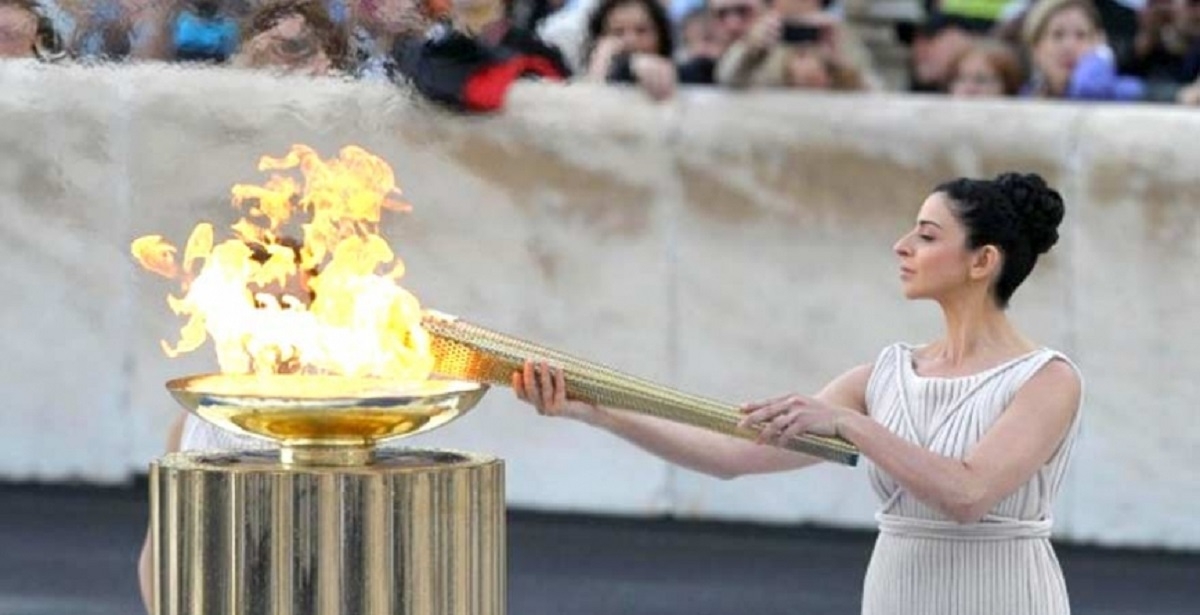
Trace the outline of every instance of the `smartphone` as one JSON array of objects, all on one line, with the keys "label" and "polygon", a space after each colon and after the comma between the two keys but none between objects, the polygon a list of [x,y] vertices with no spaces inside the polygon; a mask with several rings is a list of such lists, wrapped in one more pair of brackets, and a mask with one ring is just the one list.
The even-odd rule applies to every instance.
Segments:
[{"label": "smartphone", "polygon": [[784,22],[781,36],[782,42],[791,44],[806,43],[811,43],[820,41],[822,37],[822,28],[808,24],[793,22]]}]

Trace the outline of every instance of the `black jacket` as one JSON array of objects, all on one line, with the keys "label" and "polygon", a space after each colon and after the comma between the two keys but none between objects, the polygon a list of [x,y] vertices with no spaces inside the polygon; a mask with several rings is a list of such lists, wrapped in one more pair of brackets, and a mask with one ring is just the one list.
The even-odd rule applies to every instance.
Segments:
[{"label": "black jacket", "polygon": [[461,111],[493,111],[502,107],[509,86],[518,79],[529,77],[562,80],[570,77],[570,72],[559,50],[532,35],[510,27],[497,44],[491,45],[447,27],[438,27],[425,39],[410,39],[397,42],[394,52],[398,75],[412,84],[417,91],[431,100]]}]

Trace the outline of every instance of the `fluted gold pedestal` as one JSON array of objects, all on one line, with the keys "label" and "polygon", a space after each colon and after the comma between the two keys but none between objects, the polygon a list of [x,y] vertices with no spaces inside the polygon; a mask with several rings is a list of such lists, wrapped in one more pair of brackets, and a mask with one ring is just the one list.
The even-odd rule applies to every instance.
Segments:
[{"label": "fluted gold pedestal", "polygon": [[174,453],[151,464],[151,537],[154,562],[153,601],[155,615],[505,615],[506,595],[505,508],[503,462],[484,455],[447,451],[378,449],[368,466],[320,466],[284,464],[277,453]]}]

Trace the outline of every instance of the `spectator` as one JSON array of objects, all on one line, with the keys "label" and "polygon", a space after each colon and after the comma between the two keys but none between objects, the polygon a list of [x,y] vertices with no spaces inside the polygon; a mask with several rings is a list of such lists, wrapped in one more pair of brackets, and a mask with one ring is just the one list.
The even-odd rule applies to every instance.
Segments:
[{"label": "spectator", "polygon": [[186,0],[172,20],[171,33],[171,54],[176,61],[189,61],[223,63],[233,55],[237,48],[239,39],[239,27],[227,0]]},{"label": "spectator", "polygon": [[1147,81],[1147,99],[1158,101],[1173,101],[1182,86],[1194,80],[1200,72],[1197,60],[1200,55],[1200,3],[1192,0],[1147,0],[1145,7],[1139,13],[1139,27],[1128,58],[1120,64],[1123,68]]},{"label": "spectator", "polygon": [[729,45],[746,37],[754,26],[768,12],[767,0],[709,0],[709,8],[717,33],[718,39]]},{"label": "spectator", "polygon": [[[1113,52],[1123,66],[1131,54],[1134,39],[1138,30],[1138,11],[1148,0],[1091,0],[1093,11],[1099,18],[1106,44]],[[1023,45],[1022,34],[1025,18],[1036,4],[1043,0],[1013,0],[1009,8],[1001,14],[1005,17],[993,31],[993,34],[1014,45]]]},{"label": "spectator", "polygon": [[241,49],[234,58],[234,66],[250,68],[272,68],[292,73],[320,76],[347,68],[347,38],[345,32],[334,23],[327,10],[320,0],[268,0],[253,12],[243,33]]},{"label": "spectator", "polygon": [[711,13],[702,6],[681,18],[678,28],[681,44],[676,51],[677,62],[684,63],[700,58],[705,58],[715,63],[726,48],[726,43],[722,41]]},{"label": "spectator", "polygon": [[420,37],[431,26],[431,19],[418,5],[416,0],[358,0],[352,5],[354,25],[350,41],[354,75],[360,78],[386,80],[394,76],[395,69],[392,51],[402,37]]},{"label": "spectator", "polygon": [[44,21],[34,0],[0,0],[0,58],[9,59],[27,58],[31,59],[39,57],[38,51],[41,25]]},{"label": "spectator", "polygon": [[537,18],[533,15],[525,13],[527,5],[519,0],[506,0],[504,4],[505,8],[500,18],[486,25],[478,36],[487,45],[511,49],[519,53],[543,58],[551,62],[556,72],[566,77],[571,75],[571,71],[564,55],[558,47],[544,41],[536,32],[537,23],[529,20]]},{"label": "spectator", "polygon": [[457,27],[449,27],[444,17],[423,37],[403,37],[398,40],[394,53],[397,65],[397,74],[427,98],[456,110],[480,112],[495,111],[502,107],[509,87],[517,80],[530,78],[560,81],[570,76],[570,71],[557,49],[545,43],[533,33],[522,30],[507,17],[507,9],[497,0],[481,0],[494,2],[495,7],[480,6],[480,0],[456,0],[449,8],[451,20]]},{"label": "spectator", "polygon": [[957,98],[997,97],[1014,96],[1018,94],[1023,82],[1023,78],[1020,60],[1011,47],[998,41],[988,40],[980,40],[975,43],[964,53],[957,58],[952,67],[949,94]]},{"label": "spectator", "polygon": [[861,74],[856,68],[845,63],[828,50],[817,45],[800,45],[788,50],[784,57],[782,80],[781,86],[796,89],[805,89],[851,91],[863,90],[865,85]]},{"label": "spectator", "polygon": [[830,70],[843,75],[858,74],[854,79],[836,79],[838,83],[858,89],[862,84],[862,70],[869,66],[869,55],[860,42],[845,29],[838,18],[823,11],[826,3],[820,0],[776,0],[771,8],[761,13],[746,32],[730,46],[722,56],[717,66],[717,82],[732,87],[794,87],[801,82],[789,76],[795,67],[824,68],[820,71],[802,71],[812,75]]},{"label": "spectator", "polygon": [[956,59],[968,52],[987,26],[978,21],[941,13],[932,13],[912,33],[910,92],[947,92],[953,75],[953,65]]},{"label": "spectator", "polygon": [[1041,0],[1030,10],[1023,24],[1023,37],[1033,64],[1033,78],[1025,87],[1024,93],[1032,96],[1078,100],[1126,101],[1143,99],[1145,89],[1140,79],[1118,76],[1114,53],[1105,43],[1099,14],[1090,0]]},{"label": "spectator", "polygon": [[130,58],[146,60],[161,60],[170,58],[170,36],[167,23],[171,14],[175,9],[174,4],[159,0],[97,0],[82,15],[74,36],[72,47],[80,57],[103,60],[113,60]]},{"label": "spectator", "polygon": [[657,0],[603,0],[593,13],[588,24],[588,37],[585,45],[586,75],[590,80],[620,83],[635,83],[656,100],[663,100],[673,95],[679,81],[678,70],[673,62],[673,43],[670,23],[664,8]]}]

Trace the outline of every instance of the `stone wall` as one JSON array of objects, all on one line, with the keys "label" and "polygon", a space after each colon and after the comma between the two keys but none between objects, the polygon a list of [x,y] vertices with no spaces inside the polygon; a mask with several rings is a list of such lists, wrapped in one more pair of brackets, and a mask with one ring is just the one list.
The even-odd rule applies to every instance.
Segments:
[{"label": "stone wall", "polygon": [[[172,361],[161,355],[159,339],[173,339],[180,324],[165,307],[166,282],[138,270],[127,254],[131,238],[157,232],[181,243],[196,221],[233,222],[227,191],[235,182],[258,182],[257,159],[305,142],[330,157],[344,144],[361,145],[390,161],[415,210],[388,226],[389,238],[409,266],[408,285],[427,305],[690,390],[730,400],[753,399],[788,390],[810,391],[897,339],[918,342],[939,335],[940,317],[934,305],[903,301],[890,248],[932,186],[947,178],[1025,169],[1045,174],[1065,195],[1069,209],[1061,242],[1016,296],[1011,314],[1032,337],[1072,355],[1087,378],[1086,424],[1057,511],[1058,536],[1106,544],[1200,548],[1200,527],[1190,517],[1200,506],[1200,430],[1193,419],[1200,402],[1200,316],[1200,211],[1195,203],[1200,114],[1166,108],[1010,103],[955,103],[935,98],[689,93],[672,105],[654,106],[635,93],[587,87],[520,86],[502,117],[447,116],[385,86],[283,80],[242,73],[137,67],[116,70],[48,68],[0,64],[0,204],[0,285],[9,295],[0,305],[0,390],[5,391],[0,477],[15,480],[118,482],[138,473],[160,450],[175,409],[162,386],[168,378],[215,368],[207,352]],[[508,459],[510,503],[543,509],[870,526],[875,503],[862,469],[831,468],[722,482],[669,466],[604,433],[539,416],[496,389],[475,412],[418,443],[492,452]]]}]

